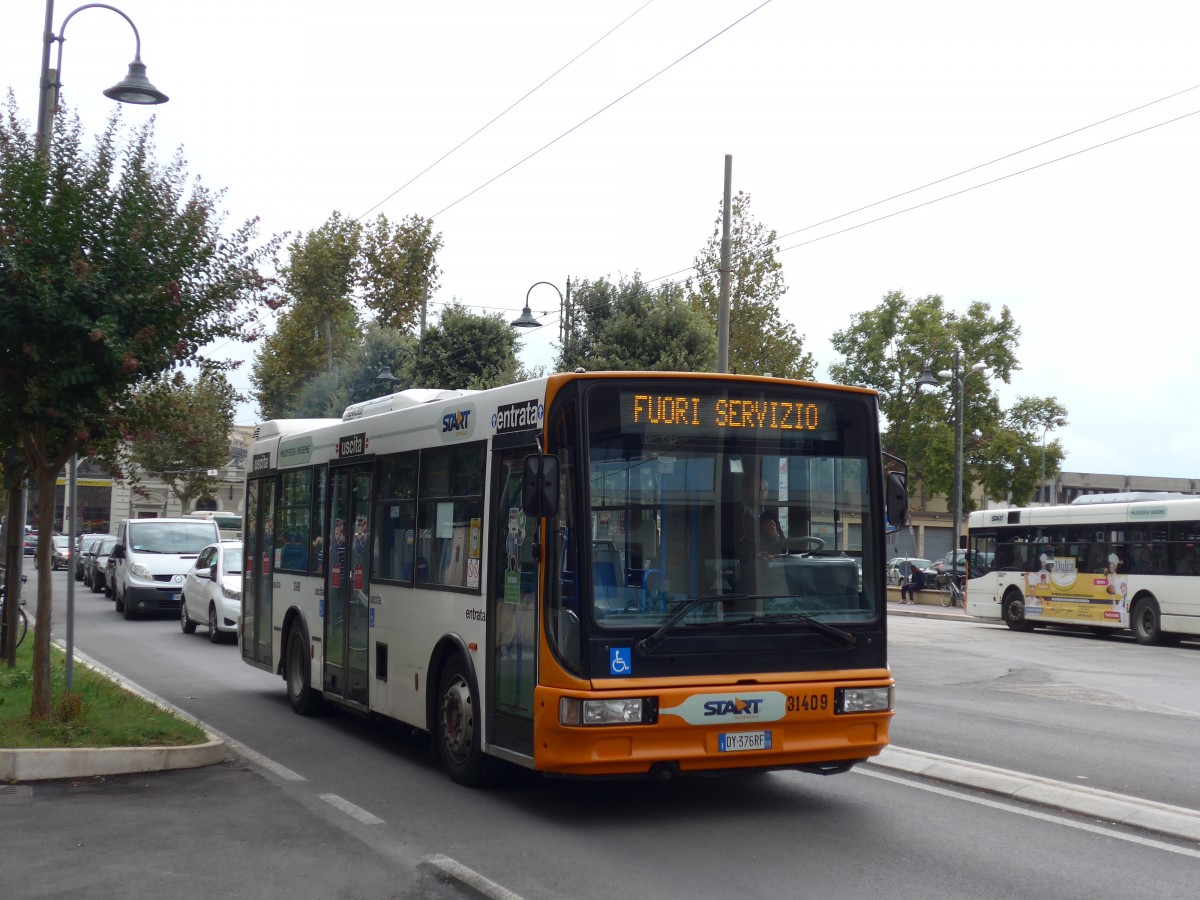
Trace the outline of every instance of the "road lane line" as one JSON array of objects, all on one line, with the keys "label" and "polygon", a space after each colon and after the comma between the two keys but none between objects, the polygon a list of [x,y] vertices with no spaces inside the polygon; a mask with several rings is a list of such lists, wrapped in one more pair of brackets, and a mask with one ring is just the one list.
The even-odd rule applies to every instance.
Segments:
[{"label": "road lane line", "polygon": [[1072,828],[1193,858],[1200,859],[1200,850],[1177,846],[1153,839],[1079,821],[982,797],[973,796],[960,790],[953,790],[865,768],[855,768],[856,773],[998,810]]},{"label": "road lane line", "polygon": [[523,900],[521,896],[497,884],[455,860],[442,854],[430,857],[427,861],[448,875],[463,883],[492,900]]},{"label": "road lane line", "polygon": [[322,800],[365,825],[380,825],[385,824],[384,820],[380,819],[364,809],[338,795],[330,793],[318,794]]}]

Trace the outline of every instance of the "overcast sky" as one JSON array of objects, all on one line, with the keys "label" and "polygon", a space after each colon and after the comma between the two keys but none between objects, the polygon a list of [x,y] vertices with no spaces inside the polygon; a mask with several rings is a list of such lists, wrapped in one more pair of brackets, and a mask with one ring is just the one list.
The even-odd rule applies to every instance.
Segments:
[{"label": "overcast sky", "polygon": [[[781,304],[827,378],[831,335],[894,289],[915,297],[937,292],[958,312],[976,300],[1012,310],[1020,327],[1020,372],[999,390],[1006,405],[1020,395],[1054,395],[1068,407],[1070,424],[1060,432],[1068,470],[1200,478],[1198,202],[1200,198],[1200,4],[1194,0],[945,0],[650,0],[595,2],[212,0],[194,3],[117,0],[139,29],[148,77],[171,101],[155,108],[122,107],[127,124],[155,115],[160,156],[182,147],[191,172],[225,193],[231,224],[258,215],[264,233],[311,231],[337,210],[348,216],[431,216],[443,238],[441,286],[431,308],[455,298],[477,309],[517,315],[535,282],[641,274],[645,280],[683,279],[718,217],[726,153],[733,156],[733,188],[750,194],[753,217],[781,235],[778,256],[789,289]],[[70,20],[63,52],[63,99],[95,133],[114,106],[99,93],[123,77],[134,47],[130,26],[112,11],[88,8]],[[39,0],[8,0],[0,10],[0,84],[14,90],[26,119],[34,120],[45,8]],[[557,341],[558,294],[538,285],[529,301],[546,326],[523,336],[523,361],[546,365]],[[78,4],[59,0],[53,31]]]}]

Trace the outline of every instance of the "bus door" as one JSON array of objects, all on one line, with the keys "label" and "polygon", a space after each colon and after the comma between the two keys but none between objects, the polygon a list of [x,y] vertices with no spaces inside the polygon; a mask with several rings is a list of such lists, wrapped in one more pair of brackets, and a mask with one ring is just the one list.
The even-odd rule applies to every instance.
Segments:
[{"label": "bus door", "polygon": [[366,707],[368,701],[368,663],[370,606],[369,601],[370,575],[370,536],[371,464],[361,464],[330,469],[329,550],[325,591],[323,692]]},{"label": "bus door", "polygon": [[243,571],[244,580],[241,649],[245,661],[271,667],[274,661],[272,655],[272,535],[275,488],[275,475],[248,480],[247,484],[245,541]]},{"label": "bus door", "polygon": [[520,446],[511,446],[512,438],[500,435],[494,440],[497,446],[507,437],[508,447],[495,446],[493,454],[493,478],[489,511],[491,540],[486,617],[489,645],[488,742],[527,756],[533,756],[533,724],[534,690],[537,678],[538,616],[538,566],[531,545],[540,540],[537,520],[527,519],[521,509],[524,458],[539,451],[528,436],[519,435]]}]

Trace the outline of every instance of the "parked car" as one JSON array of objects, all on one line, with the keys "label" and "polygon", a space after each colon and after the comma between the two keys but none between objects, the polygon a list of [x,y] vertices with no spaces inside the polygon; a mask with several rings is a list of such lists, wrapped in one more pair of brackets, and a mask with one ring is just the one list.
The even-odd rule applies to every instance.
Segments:
[{"label": "parked car", "polygon": [[92,545],[100,539],[109,535],[101,533],[88,533],[78,537],[77,551],[74,555],[74,577],[76,581],[83,581],[89,551]]},{"label": "parked car", "polygon": [[107,567],[110,555],[117,542],[117,537],[104,537],[93,543],[91,558],[88,563],[89,569],[85,582],[93,593],[103,593],[107,596],[111,594],[111,583],[108,578]]},{"label": "parked car", "polygon": [[932,566],[931,560],[922,558],[904,557],[890,559],[887,565],[887,576],[889,584],[902,585],[911,580],[913,568],[927,569]]},{"label": "parked car", "polygon": [[23,546],[23,554],[26,556],[32,556],[36,555],[38,536],[37,531],[30,528],[26,527]]},{"label": "parked car", "polygon": [[243,562],[243,543],[239,540],[223,540],[203,548],[186,577],[180,601],[180,624],[185,635],[194,633],[198,624],[207,624],[209,641],[217,643],[236,633],[238,616],[241,612],[241,581]]},{"label": "parked car", "polygon": [[220,540],[217,524],[213,521],[185,518],[125,519],[118,528],[117,543],[112,552],[114,564],[110,581],[115,600],[116,610],[129,620],[143,613],[169,612],[178,616],[180,596],[186,576],[202,549]]},{"label": "parked car", "polygon": [[53,546],[52,555],[52,570],[65,569],[70,566],[72,557],[72,550],[69,536],[57,535],[52,537]]}]

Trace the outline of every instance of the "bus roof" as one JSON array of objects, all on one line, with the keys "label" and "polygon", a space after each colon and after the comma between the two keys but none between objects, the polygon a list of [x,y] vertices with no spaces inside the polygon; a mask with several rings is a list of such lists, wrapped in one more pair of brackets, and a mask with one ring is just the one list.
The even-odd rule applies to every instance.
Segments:
[{"label": "bus roof", "polygon": [[1200,496],[1168,493],[1161,498],[1140,497],[1130,500],[1024,508],[979,510],[971,513],[968,520],[968,529],[984,529],[1009,525],[1047,525],[1119,522],[1174,521],[1200,519]]}]

